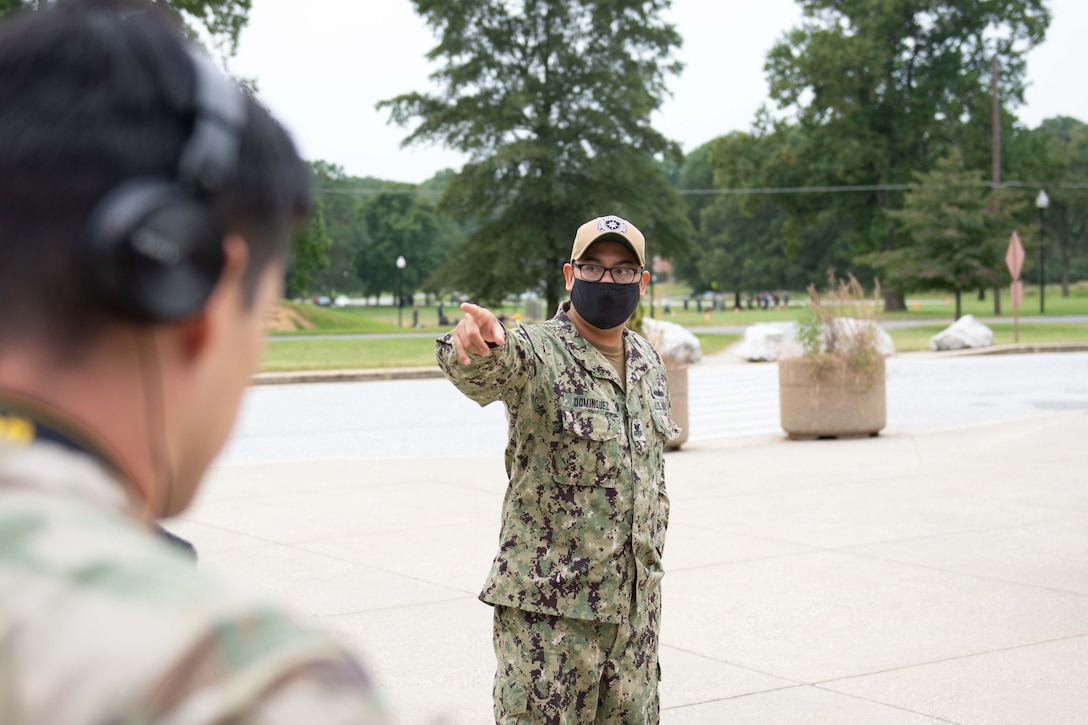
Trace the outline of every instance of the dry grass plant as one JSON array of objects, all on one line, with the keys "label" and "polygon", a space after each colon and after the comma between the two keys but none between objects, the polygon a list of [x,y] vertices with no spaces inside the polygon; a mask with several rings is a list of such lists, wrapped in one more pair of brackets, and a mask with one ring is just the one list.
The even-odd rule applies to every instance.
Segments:
[{"label": "dry grass plant", "polygon": [[859,281],[850,273],[845,279],[837,278],[832,268],[828,273],[828,290],[822,294],[813,283],[808,288],[810,299],[807,309],[798,324],[798,338],[804,350],[803,357],[811,362],[813,376],[817,378],[833,370],[850,370],[859,384],[870,384],[879,373],[883,359],[879,343],[879,325],[882,309],[879,280],[875,282],[872,297],[868,297]]}]

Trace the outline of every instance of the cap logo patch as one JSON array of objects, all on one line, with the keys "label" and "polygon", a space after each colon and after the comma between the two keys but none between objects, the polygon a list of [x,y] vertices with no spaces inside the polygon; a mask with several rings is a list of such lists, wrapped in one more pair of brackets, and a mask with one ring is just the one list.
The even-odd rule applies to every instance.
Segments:
[{"label": "cap logo patch", "polygon": [[626,234],[628,230],[626,222],[620,218],[615,216],[607,216],[598,221],[598,231]]}]

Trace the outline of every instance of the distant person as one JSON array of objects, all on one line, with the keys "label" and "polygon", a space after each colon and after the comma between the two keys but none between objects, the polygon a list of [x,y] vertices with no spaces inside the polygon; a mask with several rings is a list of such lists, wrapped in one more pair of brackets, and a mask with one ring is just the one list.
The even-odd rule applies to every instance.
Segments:
[{"label": "distant person", "polygon": [[651,344],[624,326],[644,295],[650,274],[645,270],[645,238],[632,223],[611,215],[583,223],[576,233],[570,261],[562,268],[571,297],[550,321],[506,330],[491,311],[463,303],[464,319],[436,343],[437,360],[447,376],[468,397],[482,405],[501,400],[506,408],[510,431],[505,463],[509,481],[504,503],[500,548],[480,598],[494,607],[494,646],[498,663],[493,692],[496,723],[658,723],[658,654],[661,608],[660,586],[669,505],[664,476],[664,444],[680,432],[671,417],[665,368]]},{"label": "distant person", "polygon": [[244,388],[260,354],[264,321],[281,294],[290,233],[309,211],[309,172],[279,124],[207,63],[191,54],[180,31],[160,5],[129,0],[58,0],[0,23],[0,400],[0,721],[6,725],[130,723],[385,723],[365,672],[340,644],[265,600],[205,574],[158,532],[155,521],[184,511],[231,429]]}]

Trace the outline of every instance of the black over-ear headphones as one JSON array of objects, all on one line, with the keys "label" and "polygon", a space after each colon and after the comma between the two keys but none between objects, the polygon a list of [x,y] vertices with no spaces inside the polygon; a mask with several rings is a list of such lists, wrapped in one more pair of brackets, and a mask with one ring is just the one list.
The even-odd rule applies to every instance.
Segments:
[{"label": "black over-ear headphones", "polygon": [[245,99],[240,91],[208,61],[190,51],[194,74],[193,108],[194,118],[192,130],[181,151],[175,178],[138,177],[127,181],[109,192],[91,213],[88,231],[90,254],[89,274],[96,294],[115,310],[131,318],[147,322],[164,322],[182,319],[200,310],[218,281],[224,263],[221,228],[211,204],[211,196],[233,177],[238,164],[241,135],[246,119]]}]

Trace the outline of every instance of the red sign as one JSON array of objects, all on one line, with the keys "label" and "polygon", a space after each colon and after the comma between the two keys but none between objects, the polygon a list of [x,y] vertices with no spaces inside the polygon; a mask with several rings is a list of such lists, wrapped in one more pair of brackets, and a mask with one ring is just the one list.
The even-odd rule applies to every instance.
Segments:
[{"label": "red sign", "polygon": [[1007,251],[1005,260],[1011,276],[1014,281],[1019,280],[1022,267],[1025,257],[1025,253],[1017,232],[1013,231]]},{"label": "red sign", "polygon": [[1014,309],[1018,308],[1022,304],[1023,294],[1023,283],[1018,280],[1012,283],[1011,288],[1011,299]]}]

